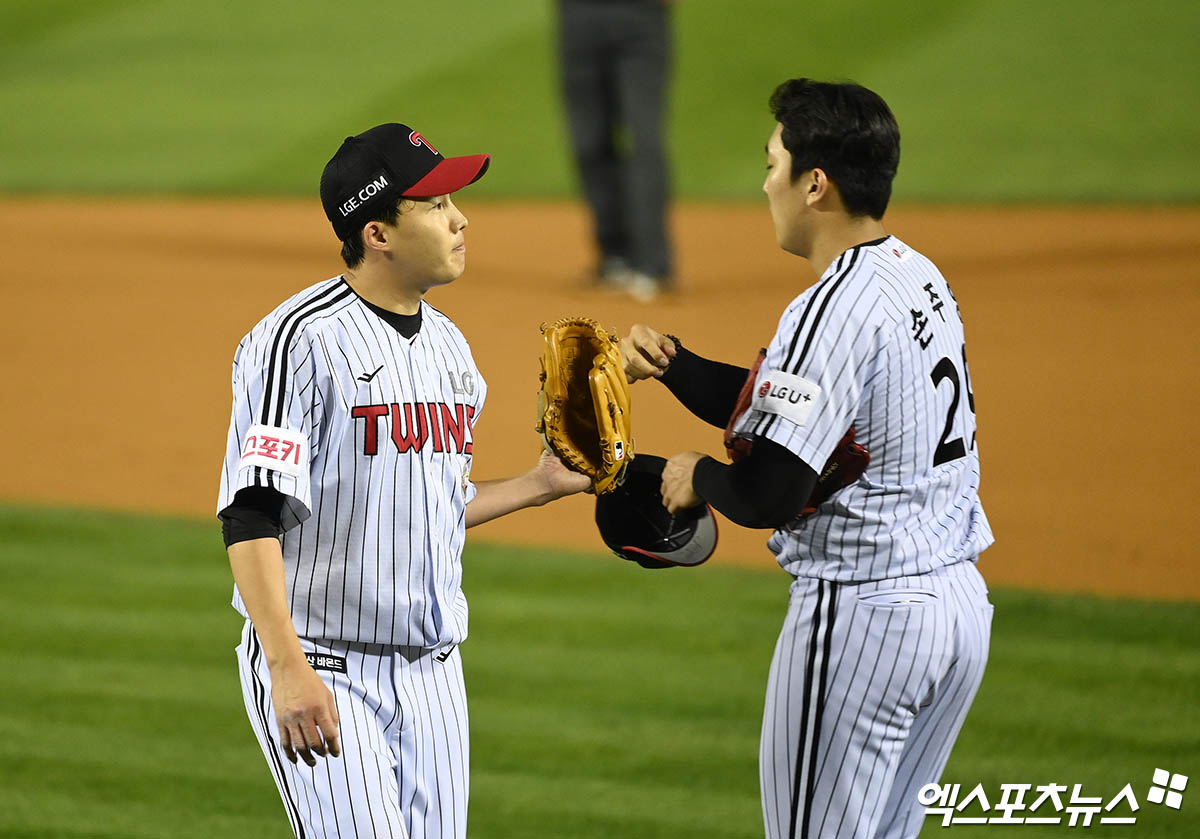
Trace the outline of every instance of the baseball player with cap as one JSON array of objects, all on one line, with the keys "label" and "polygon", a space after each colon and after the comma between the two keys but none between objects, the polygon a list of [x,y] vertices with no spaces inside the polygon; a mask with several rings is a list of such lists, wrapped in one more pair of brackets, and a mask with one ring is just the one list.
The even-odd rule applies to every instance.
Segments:
[{"label": "baseball player with cap", "polygon": [[[621,348],[630,380],[658,377],[689,410],[731,434],[731,449],[745,454],[728,465],[694,451],[674,455],[663,468],[662,495],[671,512],[704,500],[738,524],[773,530],[768,545],[792,579],[790,604],[769,671],[760,750],[760,780],[767,837],[916,837],[924,820],[917,790],[938,779],[984,674],[993,611],[975,560],[994,540],[978,495],[980,469],[975,434],[975,402],[968,374],[961,313],[945,279],[931,261],[885,231],[882,221],[899,161],[899,130],[887,103],[863,86],[796,79],[780,84],[770,102],[776,122],[768,140],[765,191],[779,246],[809,261],[820,278],[786,307],[774,336],[753,370],[703,359],[674,339],[643,325],[634,326]],[[823,465],[854,437],[870,454],[864,472],[802,516]],[[734,412],[746,383],[747,410]]]},{"label": "baseball player with cap", "polygon": [[465,219],[450,195],[481,177],[490,163],[487,155],[445,158],[423,135],[402,124],[384,124],[346,140],[324,169],[319,188],[324,209],[341,244],[346,272],[297,293],[260,321],[240,343],[233,362],[233,408],[218,504],[235,583],[233,606],[247,619],[237,653],[246,708],[297,837],[464,837],[468,794],[468,723],[459,646],[467,637],[467,605],[461,586],[465,529],[520,508],[538,505],[588,487],[589,481],[546,454],[525,475],[485,483],[470,480],[474,432],[487,391],[466,340],[450,318],[423,300],[427,290],[455,281],[465,270]]}]

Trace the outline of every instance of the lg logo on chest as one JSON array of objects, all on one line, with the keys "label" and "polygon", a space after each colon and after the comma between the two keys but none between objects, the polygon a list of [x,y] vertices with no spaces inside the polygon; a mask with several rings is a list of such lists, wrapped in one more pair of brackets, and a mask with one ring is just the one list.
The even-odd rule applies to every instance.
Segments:
[{"label": "lg logo on chest", "polygon": [[447,376],[452,390],[455,394],[465,396],[473,396],[475,392],[475,383],[474,378],[469,371],[463,371],[460,375],[454,371],[447,371]]}]

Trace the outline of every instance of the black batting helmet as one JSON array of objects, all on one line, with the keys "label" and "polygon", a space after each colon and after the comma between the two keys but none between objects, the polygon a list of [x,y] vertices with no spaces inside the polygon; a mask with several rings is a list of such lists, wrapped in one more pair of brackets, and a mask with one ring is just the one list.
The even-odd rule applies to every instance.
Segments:
[{"label": "black batting helmet", "polygon": [[714,516],[708,505],[703,503],[673,515],[664,507],[660,487],[662,473],[667,460],[657,456],[639,453],[627,467],[622,484],[611,492],[597,496],[595,518],[601,536],[606,545],[619,557],[636,562],[646,568],[661,568],[699,565],[708,559],[715,550],[718,535]]}]

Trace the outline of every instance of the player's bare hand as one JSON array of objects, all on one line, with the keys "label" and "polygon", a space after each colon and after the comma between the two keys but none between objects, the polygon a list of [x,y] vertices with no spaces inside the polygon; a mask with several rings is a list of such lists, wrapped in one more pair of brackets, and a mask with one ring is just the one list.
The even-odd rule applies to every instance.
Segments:
[{"label": "player's bare hand", "polygon": [[699,452],[690,451],[677,454],[668,460],[663,471],[660,490],[664,500],[664,505],[670,513],[674,514],[701,503],[702,499],[693,490],[693,476],[696,465],[705,455]]},{"label": "player's bare hand", "polygon": [[591,481],[587,476],[569,469],[555,454],[549,451],[544,451],[531,473],[540,484],[542,497],[548,502],[569,495],[584,491],[590,487]]},{"label": "player's bare hand", "polygon": [[332,693],[319,676],[304,660],[296,663],[282,665],[272,669],[272,697],[277,717],[281,746],[290,761],[296,764],[298,756],[310,767],[316,765],[316,756],[340,757],[338,726],[340,722]]},{"label": "player's bare hand", "polygon": [[643,324],[636,324],[631,328],[630,333],[619,341],[619,347],[624,365],[624,372],[629,383],[652,377],[661,377],[676,352],[675,344],[671,339]]}]

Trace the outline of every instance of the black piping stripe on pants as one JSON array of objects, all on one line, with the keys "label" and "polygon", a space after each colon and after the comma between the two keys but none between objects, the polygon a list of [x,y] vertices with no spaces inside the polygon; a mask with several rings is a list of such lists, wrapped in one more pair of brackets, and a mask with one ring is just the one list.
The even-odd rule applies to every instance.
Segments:
[{"label": "black piping stripe on pants", "polygon": [[258,701],[256,708],[268,744],[267,755],[284,792],[283,796],[285,807],[298,839],[307,839],[296,802],[292,800],[291,790],[270,729],[267,711],[270,695],[261,681],[257,671],[257,663],[262,650],[255,631],[251,627],[248,638],[252,650],[249,660],[249,668]]},{"label": "black piping stripe on pants", "polygon": [[[809,651],[805,669],[804,698],[797,750],[791,809],[791,819],[787,836],[793,839],[810,839],[809,826],[816,780],[817,758],[824,707],[832,641],[833,621],[836,607],[837,593],[836,583],[819,580],[817,600],[809,642]],[[806,736],[811,707],[813,726],[812,738],[805,756]],[[816,673],[816,655],[819,644],[822,651],[820,670]],[[828,599],[824,627],[821,626],[822,609]],[[802,785],[804,790],[802,815],[800,809]]]}]

